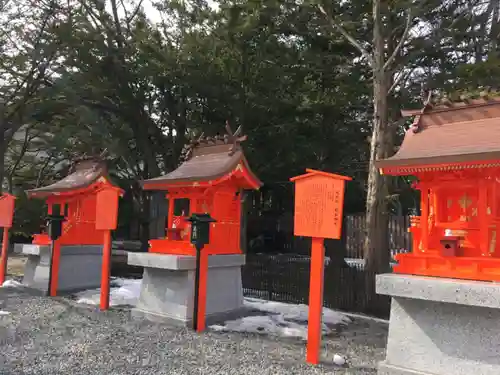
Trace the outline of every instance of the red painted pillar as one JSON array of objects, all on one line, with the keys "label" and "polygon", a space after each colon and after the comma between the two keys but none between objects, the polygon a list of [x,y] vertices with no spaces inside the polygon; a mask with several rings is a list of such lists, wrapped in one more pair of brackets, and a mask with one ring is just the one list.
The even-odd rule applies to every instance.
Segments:
[{"label": "red painted pillar", "polygon": [[[50,286],[49,295],[53,297],[57,295],[58,283],[58,278],[60,263],[61,251],[61,247],[58,238],[58,240],[53,241],[53,249],[51,269],[51,282]],[[64,215],[64,207],[65,207],[64,203],[61,203],[60,208],[60,215]],[[49,205],[49,214],[53,213],[52,212],[52,205]]]},{"label": "red painted pillar", "polygon": [[7,270],[8,251],[9,241],[9,228],[5,227],[3,229],[3,234],[2,247],[1,254],[0,275],[0,285],[2,285],[5,281]]},{"label": "red painted pillar", "polygon": [[111,257],[111,234],[109,230],[104,231],[103,255],[102,262],[101,281],[100,310],[106,310],[109,308],[110,300],[110,279]]},{"label": "red painted pillar", "polygon": [[61,248],[59,242],[59,240],[54,241],[52,252],[53,250],[51,273],[52,271],[51,280],[52,280],[49,295],[53,297],[57,295],[58,283],[58,278],[60,263],[60,252]]},{"label": "red painted pillar", "polygon": [[308,338],[306,359],[308,363],[315,364],[319,364],[321,344],[322,324],[323,292],[324,268],[324,257],[323,238],[312,238],[311,260],[310,277],[309,311],[308,322]]},{"label": "red painted pillar", "polygon": [[197,332],[201,332],[205,330],[206,300],[207,291],[208,267],[208,251],[201,251],[200,258],[200,265],[199,288],[198,301],[197,328]]}]

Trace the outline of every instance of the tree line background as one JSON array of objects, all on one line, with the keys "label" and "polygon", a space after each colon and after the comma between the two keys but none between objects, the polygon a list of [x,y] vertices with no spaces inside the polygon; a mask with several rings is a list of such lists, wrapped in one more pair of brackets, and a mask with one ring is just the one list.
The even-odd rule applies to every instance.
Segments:
[{"label": "tree line background", "polygon": [[127,192],[120,211],[120,225],[126,227],[131,220],[138,220],[142,230],[136,235],[146,241],[151,213],[150,196],[140,189],[138,181],[168,172],[177,167],[182,148],[191,135],[222,133],[226,119],[235,127],[242,125],[249,138],[244,147],[252,169],[269,186],[279,185],[308,167],[352,176],[346,196],[346,211],[354,212],[367,211],[365,250],[366,266],[375,270],[388,267],[387,222],[389,214],[414,212],[418,207],[408,179],[380,176],[371,161],[395,153],[409,121],[400,117],[400,108],[420,108],[429,92],[452,95],[497,85],[500,75],[499,37],[499,1],[491,0],[359,0],[330,1],[298,0],[188,0],[154,1],[152,8],[139,0],[0,0],[0,179],[4,190],[17,194],[15,233],[22,236],[38,232],[43,214],[43,203],[26,199],[23,190],[49,184],[65,175],[73,157],[107,152],[111,175]]}]

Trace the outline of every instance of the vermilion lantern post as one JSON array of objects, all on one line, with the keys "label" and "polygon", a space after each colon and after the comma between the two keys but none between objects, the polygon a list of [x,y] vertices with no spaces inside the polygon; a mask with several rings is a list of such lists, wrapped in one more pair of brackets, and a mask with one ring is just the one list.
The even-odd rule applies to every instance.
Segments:
[{"label": "vermilion lantern post", "polygon": [[210,242],[210,225],[217,221],[208,214],[198,214],[194,213],[187,221],[191,222],[191,236],[190,240],[196,249],[196,261],[195,278],[193,312],[193,330],[200,332],[204,331],[205,327],[206,299],[208,266],[208,258],[207,254],[202,253],[203,248]]},{"label": "vermilion lantern post", "polygon": [[57,295],[58,285],[59,269],[61,253],[61,249],[59,241],[58,241],[62,234],[62,230],[63,224],[66,218],[62,212],[55,213],[51,210],[48,217],[48,234],[51,241],[51,250],[49,278],[48,282],[47,295],[53,297]]}]

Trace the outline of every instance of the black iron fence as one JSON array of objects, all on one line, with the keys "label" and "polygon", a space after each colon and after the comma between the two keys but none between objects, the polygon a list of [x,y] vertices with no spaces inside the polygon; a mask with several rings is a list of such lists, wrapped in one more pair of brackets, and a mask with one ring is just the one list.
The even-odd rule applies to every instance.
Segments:
[{"label": "black iron fence", "polygon": [[[365,237],[366,219],[365,213],[360,213],[356,214],[347,214],[344,221],[345,229],[343,235],[345,237],[346,257],[351,258],[363,258],[363,249]],[[388,250],[392,256],[398,253],[407,252],[411,251],[411,235],[408,231],[410,224],[410,216],[402,216],[392,215],[389,217],[388,230],[388,240],[389,248]]]},{"label": "black iron fence", "polygon": [[[244,293],[248,296],[282,302],[308,304],[310,265],[310,256],[311,242],[309,238],[293,237],[293,226],[288,229],[282,222],[278,231],[271,232],[275,236],[260,244],[261,253],[247,252],[247,260],[242,272]],[[324,291],[324,306],[329,308],[372,315],[388,319],[390,307],[390,297],[376,295],[374,288],[375,273],[364,269],[363,246],[365,235],[365,214],[351,214],[345,216],[342,240],[334,244],[324,243],[327,247],[326,253],[335,259],[327,258],[325,262]],[[411,236],[408,232],[409,216],[391,216],[389,219],[388,236],[389,251],[392,258],[398,253],[411,251]],[[281,234],[277,237],[276,232]]]},{"label": "black iron fence", "polygon": [[[243,284],[245,295],[253,297],[283,302],[308,304],[311,240],[307,238],[295,237],[293,233],[293,223],[287,218],[287,214],[283,212],[279,220],[273,219],[273,215],[263,215],[259,217],[260,223],[265,223],[263,232],[259,237],[251,236],[255,242],[249,242],[246,264],[243,268]],[[375,273],[364,269],[363,246],[365,238],[365,213],[360,214],[349,214],[345,216],[341,241],[325,241],[326,254],[335,258],[325,262],[324,307],[388,318],[391,300],[387,297],[376,295],[374,288]],[[411,236],[408,230],[410,223],[409,216],[394,216],[389,217],[388,232],[388,251],[392,258],[398,253],[411,251]]]},{"label": "black iron fence", "polygon": [[[251,193],[247,198],[247,221],[246,229],[247,241],[246,264],[242,270],[244,294],[248,296],[282,302],[308,304],[311,242],[310,238],[295,237],[293,233],[293,188],[289,183]],[[334,309],[367,314],[384,318],[389,317],[390,297],[375,294],[375,273],[364,268],[363,250],[366,233],[366,213],[354,213],[347,211],[343,219],[342,239],[338,241],[325,241],[326,254],[332,258],[325,261],[324,288],[324,306]],[[390,215],[388,226],[387,251],[393,257],[398,253],[411,251],[411,236],[408,230],[411,221],[408,215]]]},{"label": "black iron fence", "polygon": [[[310,265],[310,258],[307,256],[287,254],[247,254],[246,264],[242,269],[243,286],[245,296],[289,303],[308,304]],[[389,317],[390,301],[389,297],[374,294],[374,274],[363,269],[362,263],[341,267],[325,258],[324,287],[324,306],[334,309],[371,315],[385,318]]]}]

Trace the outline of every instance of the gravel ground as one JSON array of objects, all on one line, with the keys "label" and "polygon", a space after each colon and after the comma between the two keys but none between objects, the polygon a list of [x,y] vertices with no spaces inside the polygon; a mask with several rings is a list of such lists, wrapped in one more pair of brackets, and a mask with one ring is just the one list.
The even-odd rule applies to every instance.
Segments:
[{"label": "gravel ground", "polygon": [[[323,364],[316,367],[305,364],[305,343],[296,339],[273,338],[268,336],[249,334],[209,332],[199,335],[185,329],[131,318],[127,308],[113,309],[104,313],[62,297],[52,298],[37,296],[25,289],[13,288],[0,288],[0,310],[7,311],[8,315],[0,314],[0,374],[30,374],[34,375],[57,374],[102,374],[106,375],[145,374],[208,374],[220,375],[229,374],[273,375],[288,374],[376,374],[376,363],[383,359],[387,328],[386,324],[357,318],[337,336],[323,339]],[[332,363],[334,353],[345,355],[349,363],[349,368],[339,368]]]}]

